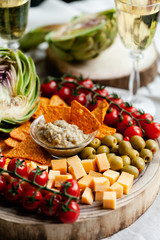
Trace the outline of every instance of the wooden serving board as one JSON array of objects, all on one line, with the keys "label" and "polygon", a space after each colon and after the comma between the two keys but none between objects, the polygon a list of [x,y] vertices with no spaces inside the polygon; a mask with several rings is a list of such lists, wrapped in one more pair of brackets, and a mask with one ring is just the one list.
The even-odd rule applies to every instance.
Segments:
[{"label": "wooden serving board", "polygon": [[94,204],[90,206],[86,205],[80,205],[80,216],[74,224],[63,224],[58,221],[58,219],[52,218],[46,218],[39,213],[34,215],[25,212],[19,207],[14,207],[5,202],[1,197],[0,202],[0,240],[19,240],[17,239],[26,240],[85,240],[95,240],[107,237],[130,225],[147,210],[154,200],[158,192],[160,184],[160,163],[159,150],[155,155],[150,164],[148,164],[138,179],[136,179],[130,193],[117,201],[117,206],[116,210],[108,210],[102,208],[102,202],[94,202]]}]

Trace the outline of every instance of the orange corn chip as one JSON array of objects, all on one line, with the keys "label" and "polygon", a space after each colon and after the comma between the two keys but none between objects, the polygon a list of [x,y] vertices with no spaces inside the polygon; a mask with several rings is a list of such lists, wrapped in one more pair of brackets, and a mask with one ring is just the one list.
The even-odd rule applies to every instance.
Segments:
[{"label": "orange corn chip", "polygon": [[25,140],[19,143],[16,147],[12,149],[7,153],[4,154],[5,157],[12,158],[16,157],[17,158],[21,158],[31,160],[37,162],[41,164],[46,164],[46,162],[50,159],[51,161],[51,156],[38,145],[33,141],[30,135],[28,135]]},{"label": "orange corn chip", "polygon": [[4,141],[7,146],[12,147],[16,147],[20,142],[17,140],[10,137],[11,138],[9,138],[5,140]]},{"label": "orange corn chip", "polygon": [[85,107],[75,100],[71,102],[71,123],[76,125],[86,134],[87,134],[91,133],[95,131],[100,127],[100,123],[99,122],[91,112]]},{"label": "orange corn chip", "polygon": [[115,133],[117,131],[115,130],[117,129],[113,128],[106,126],[108,125],[102,124],[98,130],[98,132],[96,136],[96,138],[99,138],[100,140],[106,135],[111,135]]},{"label": "orange corn chip", "polygon": [[56,106],[69,106],[57,95],[53,95],[50,100],[49,105]]},{"label": "orange corn chip", "polygon": [[97,119],[101,124],[103,123],[105,115],[106,115],[106,112],[109,106],[108,102],[104,99],[100,102],[100,103],[92,112],[92,113]]},{"label": "orange corn chip", "polygon": [[49,105],[47,106],[43,106],[42,108],[42,112],[47,123],[49,122],[53,122],[52,123],[56,121],[57,120],[64,120],[69,123],[70,121],[71,112],[71,108],[70,107],[58,106],[53,106]]},{"label": "orange corn chip", "polygon": [[36,112],[33,114],[32,118],[36,118],[40,116],[41,114],[42,116],[41,107],[48,105],[49,105],[50,101],[50,99],[45,97],[40,97],[40,102]]},{"label": "orange corn chip", "polygon": [[31,122],[30,123],[29,121],[25,123],[17,128],[13,129],[9,134],[10,134],[10,138],[11,137],[19,141],[20,141],[24,140],[29,133]]}]

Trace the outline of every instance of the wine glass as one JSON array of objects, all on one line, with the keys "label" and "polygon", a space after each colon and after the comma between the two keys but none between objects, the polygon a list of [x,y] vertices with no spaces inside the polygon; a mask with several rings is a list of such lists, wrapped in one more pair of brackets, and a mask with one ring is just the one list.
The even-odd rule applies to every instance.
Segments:
[{"label": "wine glass", "polygon": [[0,34],[1,44],[5,47],[12,48],[10,49],[15,50],[19,47],[19,43],[18,40],[22,37],[25,32],[25,31],[27,24],[28,16],[28,12],[30,4],[30,0],[0,0]]},{"label": "wine glass", "polygon": [[153,113],[153,109],[155,109],[153,102],[145,97],[138,95],[137,92],[140,86],[139,62],[143,56],[143,52],[151,43],[155,33],[157,24],[160,7],[160,1],[156,0],[115,0],[117,19],[118,26],[118,30],[121,40],[125,47],[131,50],[130,55],[133,61],[133,68],[129,80],[129,88],[130,96],[128,100],[134,104],[137,108],[146,110]]}]

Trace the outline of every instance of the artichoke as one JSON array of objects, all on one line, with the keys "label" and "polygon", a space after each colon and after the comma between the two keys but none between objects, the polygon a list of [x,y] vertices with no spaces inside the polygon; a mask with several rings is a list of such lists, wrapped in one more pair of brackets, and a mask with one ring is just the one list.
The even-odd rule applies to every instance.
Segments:
[{"label": "artichoke", "polygon": [[102,51],[108,47],[112,44],[117,32],[117,26],[115,14],[115,10],[112,9],[107,11],[94,14],[83,15],[83,16],[74,19],[70,22],[64,25],[57,30],[51,32],[47,34],[45,38],[49,43],[50,49],[57,55],[62,59],[66,61],[84,61],[95,57]]},{"label": "artichoke", "polygon": [[39,79],[36,73],[35,66],[33,60],[29,57],[25,56],[21,51],[17,50],[17,52],[12,51],[11,49],[5,48],[0,47],[0,131],[7,133],[11,131],[17,124],[20,124],[28,120],[33,114],[36,110],[39,103],[38,98],[39,100],[39,92],[40,84]]}]

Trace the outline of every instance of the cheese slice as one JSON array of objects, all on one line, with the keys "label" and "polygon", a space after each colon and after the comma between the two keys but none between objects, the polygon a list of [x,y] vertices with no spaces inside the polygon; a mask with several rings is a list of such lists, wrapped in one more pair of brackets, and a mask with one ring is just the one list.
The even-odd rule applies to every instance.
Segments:
[{"label": "cheese slice", "polygon": [[92,204],[94,200],[94,196],[92,192],[91,188],[87,187],[86,188],[83,193],[81,199],[81,201],[82,203],[91,205]]},{"label": "cheese slice", "polygon": [[53,170],[59,170],[61,174],[66,174],[67,172],[67,164],[66,159],[60,159],[56,160],[51,160],[52,171]]},{"label": "cheese slice", "polygon": [[117,182],[113,183],[109,190],[117,192],[116,193],[116,198],[121,198],[123,195],[123,186]]},{"label": "cheese slice", "polygon": [[88,187],[92,188],[93,186],[93,177],[88,175],[85,175],[85,176],[81,178],[78,182],[78,183],[80,187],[81,190],[82,188],[83,192],[87,186]]},{"label": "cheese slice", "polygon": [[63,182],[64,182],[69,179],[72,179],[73,178],[71,174],[69,175],[56,175],[55,178],[55,182],[54,186],[57,188],[60,188]]},{"label": "cheese slice", "polygon": [[103,192],[108,190],[109,186],[110,188],[110,183],[108,179],[104,177],[93,177],[93,187],[94,191],[103,191]]},{"label": "cheese slice", "polygon": [[134,175],[128,173],[123,171],[120,176],[118,180],[116,181],[123,186],[123,192],[124,194],[128,194],[133,184],[134,176]]},{"label": "cheese slice", "polygon": [[103,208],[114,209],[116,208],[116,192],[109,191],[105,191],[103,194]]},{"label": "cheese slice", "polygon": [[81,163],[82,162],[78,162],[76,163],[75,163],[71,166],[68,168],[70,174],[71,173],[73,175],[73,179],[74,178],[77,180],[81,178],[86,175],[86,173]]},{"label": "cheese slice", "polygon": [[70,157],[66,159],[67,161],[67,163],[68,167],[73,165],[74,163],[81,162],[81,159],[77,156],[79,155],[75,155],[75,156]]},{"label": "cheese slice", "polygon": [[107,157],[106,153],[104,153],[96,155],[96,161],[98,168],[99,172],[103,172],[109,169],[110,168],[110,164],[107,158]]},{"label": "cheese slice", "polygon": [[85,159],[81,161],[82,164],[87,174],[88,172],[89,174],[90,170],[96,171],[97,170],[96,159]]},{"label": "cheese slice", "polygon": [[116,182],[119,177],[120,173],[116,171],[112,170],[108,169],[110,170],[105,171],[103,174],[103,176],[109,179],[110,183],[111,186],[114,182]]}]

